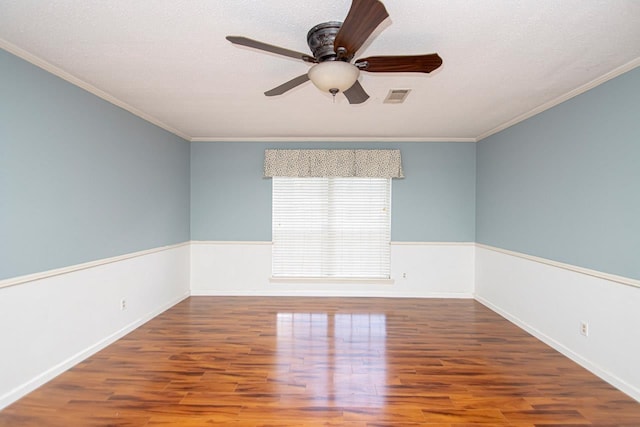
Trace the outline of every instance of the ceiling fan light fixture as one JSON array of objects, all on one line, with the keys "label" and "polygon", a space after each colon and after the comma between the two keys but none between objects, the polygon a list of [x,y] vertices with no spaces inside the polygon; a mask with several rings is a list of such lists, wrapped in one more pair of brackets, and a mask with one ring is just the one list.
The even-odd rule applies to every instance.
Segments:
[{"label": "ceiling fan light fixture", "polygon": [[308,70],[308,77],[317,88],[324,92],[328,92],[334,94],[338,91],[343,92],[352,87],[355,83],[359,76],[360,70],[354,65],[350,63],[342,61],[326,61],[315,65]]}]

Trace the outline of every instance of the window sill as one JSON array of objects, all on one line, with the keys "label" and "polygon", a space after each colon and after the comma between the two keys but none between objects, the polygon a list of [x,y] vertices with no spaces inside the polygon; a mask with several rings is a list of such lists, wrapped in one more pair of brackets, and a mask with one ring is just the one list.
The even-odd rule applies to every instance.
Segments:
[{"label": "window sill", "polygon": [[395,279],[389,278],[390,279],[372,278],[349,278],[327,277],[270,277],[269,280],[272,283],[338,283],[361,284],[393,284]]}]

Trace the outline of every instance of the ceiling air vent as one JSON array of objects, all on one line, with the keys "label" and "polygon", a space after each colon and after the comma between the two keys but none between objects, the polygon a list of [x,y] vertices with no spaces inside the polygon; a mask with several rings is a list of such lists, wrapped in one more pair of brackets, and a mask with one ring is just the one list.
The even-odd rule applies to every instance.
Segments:
[{"label": "ceiling air vent", "polygon": [[385,97],[384,103],[389,103],[394,104],[403,103],[407,97],[411,89],[393,89],[388,92],[386,99]]}]

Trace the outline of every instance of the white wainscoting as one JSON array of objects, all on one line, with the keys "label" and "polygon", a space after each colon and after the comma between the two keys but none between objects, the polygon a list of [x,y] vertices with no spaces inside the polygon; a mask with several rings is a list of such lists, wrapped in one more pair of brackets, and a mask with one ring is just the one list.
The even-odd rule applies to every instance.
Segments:
[{"label": "white wainscoting", "polygon": [[[640,401],[640,327],[640,289],[638,281],[612,276],[473,243],[410,243],[396,242],[392,244],[392,280],[388,283],[370,282],[280,282],[271,280],[271,242],[205,242],[195,241],[23,277],[0,281],[0,338],[0,409],[11,403],[190,295],[214,295],[422,297],[460,297],[476,299],[636,399]],[[589,337],[582,336],[579,330],[580,322],[589,322]],[[121,298],[126,298],[127,308],[120,311]]]},{"label": "white wainscoting", "polygon": [[[189,295],[189,244],[185,243],[99,261],[21,278],[0,281],[0,342],[2,346],[0,353],[0,409],[8,405],[139,326]],[[126,310],[121,310],[120,303],[122,298],[126,298]]]},{"label": "white wainscoting", "polygon": [[[476,245],[476,299],[634,398],[640,400],[640,288],[634,285],[637,281],[599,273],[482,245]],[[588,322],[589,332],[587,337],[580,334],[580,322]]]},{"label": "white wainscoting", "polygon": [[191,295],[236,295],[287,296],[348,296],[371,297],[415,297],[472,298],[474,286],[474,257],[475,245],[471,243],[392,243],[391,254],[391,280],[387,283],[359,281],[290,281],[271,280],[271,242],[233,242],[193,241],[191,248]]}]

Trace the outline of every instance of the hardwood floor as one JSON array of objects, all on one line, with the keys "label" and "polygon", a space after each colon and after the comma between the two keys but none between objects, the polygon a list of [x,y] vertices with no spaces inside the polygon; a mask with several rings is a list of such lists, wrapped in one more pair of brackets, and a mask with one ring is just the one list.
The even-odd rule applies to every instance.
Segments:
[{"label": "hardwood floor", "polygon": [[332,425],[359,426],[531,426],[640,426],[640,404],[473,300],[349,298],[191,297],[14,404],[0,412],[0,426],[200,426],[223,425],[252,426],[309,426]]}]

